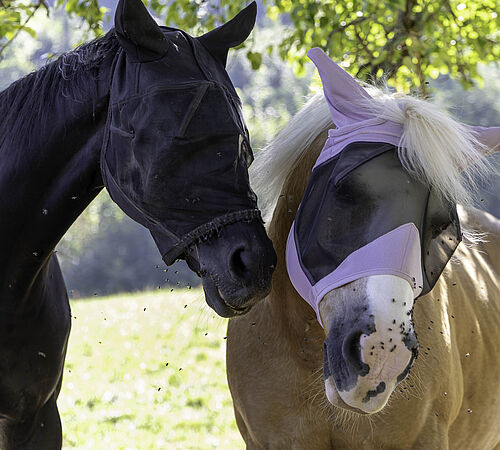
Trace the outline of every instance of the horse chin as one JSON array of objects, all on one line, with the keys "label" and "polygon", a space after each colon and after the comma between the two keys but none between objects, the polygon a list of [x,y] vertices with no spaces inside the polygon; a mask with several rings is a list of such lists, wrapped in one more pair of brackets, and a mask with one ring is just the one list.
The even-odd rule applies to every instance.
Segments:
[{"label": "horse chin", "polygon": [[408,282],[398,277],[387,275],[377,275],[358,280],[345,286],[329,292],[320,303],[320,314],[328,332],[324,345],[325,359],[324,364],[326,396],[332,405],[362,414],[373,414],[383,410],[397,384],[407,376],[417,352],[417,343],[411,319],[411,310],[413,306],[413,292]]},{"label": "horse chin", "polygon": [[[359,392],[350,393],[338,393],[333,377],[330,377],[325,380],[325,392],[329,403],[336,407],[343,409],[362,415],[374,414],[380,412],[386,405],[393,390],[394,389],[388,389],[384,396],[382,393],[372,398],[367,401],[362,398],[359,401],[360,397]],[[365,390],[361,387],[361,391]]]},{"label": "horse chin", "polygon": [[244,314],[250,310],[251,306],[241,307],[237,307],[233,306],[227,301],[225,296],[221,289],[217,285],[213,279],[208,276],[206,276],[201,278],[207,304],[220,316],[225,318],[229,318]]},{"label": "horse chin", "polygon": [[384,401],[382,397],[378,397],[377,401],[371,401],[368,403],[359,405],[358,401],[353,403],[352,399],[342,397],[337,390],[332,376],[328,378],[325,381],[325,390],[326,396],[330,404],[331,404],[335,407],[350,411],[362,415],[374,414],[382,410],[388,401],[389,395],[387,395]]}]

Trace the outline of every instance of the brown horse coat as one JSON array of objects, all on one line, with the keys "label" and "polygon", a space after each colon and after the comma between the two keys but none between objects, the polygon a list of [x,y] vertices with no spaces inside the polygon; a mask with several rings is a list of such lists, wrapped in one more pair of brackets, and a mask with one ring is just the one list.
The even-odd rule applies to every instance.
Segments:
[{"label": "brown horse coat", "polygon": [[325,395],[322,371],[323,363],[322,345],[325,335],[309,305],[296,293],[288,278],[285,262],[286,239],[314,163],[326,138],[326,133],[321,133],[288,176],[268,230],[279,257],[271,294],[244,317],[231,319],[228,326],[227,373],[238,426],[249,449],[426,449],[500,449],[500,325],[500,221],[479,210],[461,211],[462,224],[487,234],[485,241],[473,246],[461,244],[432,292],[416,301],[414,311],[414,322],[420,346],[420,353],[408,378],[397,386],[388,404],[380,413],[364,416],[331,406]]}]

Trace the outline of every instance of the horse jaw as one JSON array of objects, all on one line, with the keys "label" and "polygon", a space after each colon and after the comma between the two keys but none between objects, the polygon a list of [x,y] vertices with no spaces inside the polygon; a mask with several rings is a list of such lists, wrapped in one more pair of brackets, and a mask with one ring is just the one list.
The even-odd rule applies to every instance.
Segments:
[{"label": "horse jaw", "polygon": [[335,406],[367,414],[373,414],[383,409],[397,384],[405,378],[408,373],[417,351],[417,343],[411,319],[411,311],[413,307],[413,292],[407,280],[391,275],[377,275],[364,278],[331,291],[324,296],[319,306],[322,321],[325,325],[328,335],[325,341],[325,390],[329,402]]}]

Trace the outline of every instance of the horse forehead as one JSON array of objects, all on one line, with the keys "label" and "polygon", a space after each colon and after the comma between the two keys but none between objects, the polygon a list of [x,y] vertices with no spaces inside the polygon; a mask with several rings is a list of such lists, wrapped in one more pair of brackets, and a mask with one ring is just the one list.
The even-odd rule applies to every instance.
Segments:
[{"label": "horse forehead", "polygon": [[169,49],[163,58],[145,63],[138,63],[130,60],[124,51],[120,51],[116,58],[111,83],[111,93],[112,103],[123,102],[134,96],[138,96],[167,88],[173,88],[184,85],[194,85],[198,83],[211,83],[221,88],[234,100],[234,104],[241,105],[238,95],[224,66],[214,58],[206,48],[198,40],[179,30],[166,32]]},{"label": "horse forehead", "polygon": [[[145,63],[138,63],[129,59],[125,51],[120,51],[116,58],[111,83],[111,91],[112,103],[124,101],[133,96],[140,95],[158,88],[177,85],[183,83],[203,82],[208,80],[197,60],[192,48],[185,38],[168,39],[169,49],[166,55],[161,59]],[[181,37],[183,33],[178,33]]]},{"label": "horse forehead", "polygon": [[169,50],[165,58],[162,75],[169,79],[176,79],[180,76],[184,78],[187,76],[199,79],[206,79],[201,60],[209,60],[209,55],[207,50],[202,46],[195,46],[194,39],[189,37],[179,30],[166,32],[166,36],[170,46]]}]

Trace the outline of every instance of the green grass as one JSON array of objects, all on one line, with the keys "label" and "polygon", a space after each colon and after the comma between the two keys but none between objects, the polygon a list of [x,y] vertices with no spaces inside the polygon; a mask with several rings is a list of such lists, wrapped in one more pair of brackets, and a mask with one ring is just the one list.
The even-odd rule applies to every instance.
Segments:
[{"label": "green grass", "polygon": [[73,320],[62,389],[58,403],[63,424],[64,439],[63,448],[68,449],[197,449],[243,449],[244,445],[236,427],[225,372],[225,345],[226,321],[218,317],[206,305],[201,290],[176,289],[172,292],[159,291],[75,301],[71,304]]}]

